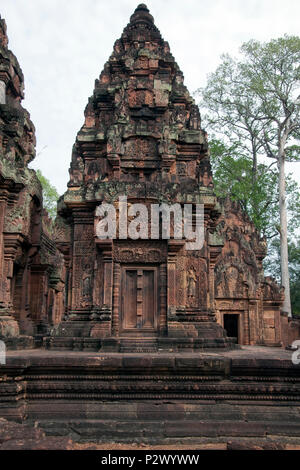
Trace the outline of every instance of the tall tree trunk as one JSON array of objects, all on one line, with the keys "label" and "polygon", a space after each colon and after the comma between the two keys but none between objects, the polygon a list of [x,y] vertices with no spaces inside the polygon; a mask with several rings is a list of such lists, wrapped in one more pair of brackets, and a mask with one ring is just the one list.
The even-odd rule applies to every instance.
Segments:
[{"label": "tall tree trunk", "polygon": [[255,152],[253,155],[252,176],[252,180],[253,184],[256,183],[257,179],[257,156]]},{"label": "tall tree trunk", "polygon": [[279,175],[279,196],[280,218],[280,240],[281,274],[281,283],[285,289],[285,299],[283,305],[283,311],[287,312],[289,316],[292,316],[291,310],[290,291],[290,286],[288,264],[288,251],[287,228],[287,215],[286,198],[285,175],[285,157],[284,146],[282,142],[281,143],[278,157]]},{"label": "tall tree trunk", "polygon": [[256,144],[255,140],[254,142],[252,137],[252,181],[253,185],[256,181],[257,179],[257,157]]}]

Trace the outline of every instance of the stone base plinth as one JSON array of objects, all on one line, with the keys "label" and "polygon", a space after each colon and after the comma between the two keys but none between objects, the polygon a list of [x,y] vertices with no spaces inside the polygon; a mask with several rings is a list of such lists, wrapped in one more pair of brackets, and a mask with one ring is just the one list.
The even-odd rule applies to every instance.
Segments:
[{"label": "stone base plinth", "polygon": [[54,328],[49,336],[44,338],[44,346],[48,349],[58,350],[61,349],[67,350],[113,352],[154,352],[162,350],[171,351],[189,351],[231,349],[240,347],[234,343],[232,339],[227,337],[225,331],[217,322],[212,320],[209,316],[197,320],[195,316],[185,316],[181,318],[177,316],[168,323],[168,328],[164,336],[144,336],[138,333],[125,336],[115,336],[111,335],[111,321],[65,321],[61,323]]},{"label": "stone base plinth", "polygon": [[19,337],[9,338],[5,338],[1,340],[4,341],[7,350],[24,350],[31,349],[35,348],[36,344],[36,338],[32,336],[20,335]]},{"label": "stone base plinth", "polygon": [[300,367],[292,364],[290,351],[259,347],[244,347],[239,350],[225,351],[219,354],[206,352],[188,353],[169,352],[134,354],[51,351],[42,350],[9,352],[6,365],[0,367],[0,417],[38,426],[51,436],[69,436],[77,441],[104,442],[140,442],[164,445],[172,443],[229,442],[233,439],[272,439],[274,435],[277,440],[293,439],[294,444],[300,441]]},{"label": "stone base plinth", "polygon": [[31,349],[35,347],[35,340],[33,336],[27,335],[20,335],[20,331],[18,322],[9,314],[0,314],[0,339],[4,344],[5,350],[16,350]]},{"label": "stone base plinth", "polygon": [[188,351],[193,352],[208,350],[212,351],[227,350],[239,348],[239,346],[234,343],[231,338],[196,338],[184,336],[174,337],[161,337],[157,338],[149,337],[109,337],[105,338],[83,337],[62,337],[56,336],[54,337],[45,337],[43,343],[46,349],[54,350],[77,351],[85,351],[127,353],[141,353],[165,351],[173,352],[178,351]]}]

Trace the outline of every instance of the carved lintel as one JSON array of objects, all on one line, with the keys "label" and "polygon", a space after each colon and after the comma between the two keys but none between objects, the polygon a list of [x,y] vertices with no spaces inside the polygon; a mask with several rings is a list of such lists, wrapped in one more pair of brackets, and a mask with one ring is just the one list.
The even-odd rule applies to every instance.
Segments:
[{"label": "carved lintel", "polygon": [[112,259],[113,241],[112,239],[103,239],[95,238],[95,242],[97,247],[103,252],[104,260],[105,261]]},{"label": "carved lintel", "polygon": [[107,154],[107,158],[108,160],[114,168],[120,166],[120,158],[118,154]]},{"label": "carved lintel", "polygon": [[172,239],[170,240],[168,240],[168,256],[174,254],[176,255],[185,245],[185,241],[184,240],[180,240]]},{"label": "carved lintel", "polygon": [[133,246],[132,241],[131,242],[124,244],[117,245],[119,244],[114,245],[113,254],[113,258],[115,262],[122,263],[160,263],[166,259],[166,247],[161,245],[153,244],[149,242],[140,241],[136,241]]},{"label": "carved lintel", "polygon": [[4,258],[8,260],[14,260],[15,257],[18,249],[20,248],[25,239],[23,235],[22,234],[14,233],[4,233]]}]

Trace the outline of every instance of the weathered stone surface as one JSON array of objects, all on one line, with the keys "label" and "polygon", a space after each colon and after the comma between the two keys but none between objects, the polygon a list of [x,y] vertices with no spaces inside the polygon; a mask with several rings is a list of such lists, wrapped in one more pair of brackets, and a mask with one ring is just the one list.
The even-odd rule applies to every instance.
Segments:
[{"label": "weathered stone surface", "polygon": [[149,442],[143,437],[144,442],[126,442],[121,438],[120,442],[105,440],[105,432],[99,437],[94,428],[89,436],[85,433],[84,440],[78,435],[73,439],[59,435],[47,436],[41,429],[28,425],[21,424],[0,419],[1,430],[0,433],[0,450],[91,450],[131,450],[135,451],[158,450],[228,450],[299,450],[300,446],[296,439],[292,437],[286,437],[276,438],[272,436],[259,439],[241,437],[237,439],[224,436],[215,438],[208,438],[203,436],[199,438],[186,438],[182,441],[175,442],[170,438],[158,444],[150,438]]},{"label": "weathered stone surface", "polygon": [[0,450],[66,450],[71,449],[72,443],[70,439],[63,437],[47,437],[42,429],[31,426],[8,421],[0,417]]},{"label": "weathered stone surface", "polygon": [[[18,419],[44,430],[48,436],[62,436],[70,438],[75,442],[113,442],[157,444],[165,445],[175,442],[183,444],[187,441],[192,444],[209,442],[220,443],[232,442],[234,447],[240,437],[245,448],[258,446],[273,449],[275,445],[300,444],[300,368],[291,363],[291,352],[283,349],[250,346],[240,350],[225,351],[221,353],[166,353],[133,354],[65,352],[40,350],[8,352],[7,365],[0,368],[0,407],[4,407],[8,419]],[[18,441],[22,442],[22,436],[17,435]],[[35,438],[28,433],[28,439]],[[18,407],[21,411],[16,418]]]},{"label": "weathered stone surface", "polygon": [[[240,344],[262,344],[278,346],[284,343],[281,327],[280,310],[283,294],[273,280],[264,278],[262,264],[266,251],[265,240],[261,239],[253,224],[236,204],[227,201],[219,203],[214,195],[206,132],[202,131],[199,111],[184,84],[183,75],[170,52],[168,43],[163,40],[146,6],[138,5],[120,39],[115,42],[113,51],[101,74],[85,110],[85,121],[77,136],[73,150],[68,189],[59,204],[59,228],[57,241],[65,256],[70,282],[68,286],[68,321],[63,322],[46,343],[48,347],[86,350],[90,347],[119,352],[167,350],[194,350],[226,348],[231,344],[221,326]],[[171,225],[171,240],[97,240],[97,225],[100,219],[96,214],[96,207],[103,201],[115,204],[118,218],[122,216],[117,204],[119,196],[127,196],[127,209],[135,202],[143,203],[148,209],[152,203],[178,204],[182,210],[184,204],[204,204],[205,242],[201,250],[188,251],[184,241],[174,239],[175,225]],[[143,289],[142,300],[138,300],[142,292],[140,285],[147,282],[147,292]],[[147,316],[147,305],[150,301],[152,310]],[[85,340],[88,336],[94,339],[93,345]],[[152,283],[146,278],[153,275]]]},{"label": "weathered stone surface", "polygon": [[1,417],[0,420],[0,445],[2,446],[5,442],[13,440],[20,440],[25,438],[28,439],[37,440],[42,438],[45,436],[44,432],[40,429],[34,428],[27,426],[18,424],[13,422],[9,422]]},{"label": "weathered stone surface", "polygon": [[[0,336],[7,338],[7,347],[18,347],[33,344],[28,338],[35,337],[35,345],[43,344],[54,349],[134,351],[223,349],[236,343],[286,346],[299,336],[299,323],[287,320],[280,310],[284,294],[271,278],[264,278],[262,262],[266,252],[266,244],[239,206],[228,201],[218,201],[214,195],[206,132],[202,130],[199,110],[184,84],[183,75],[145,5],[138,5],[120,39],[115,42],[113,51],[100,76],[85,111],[85,121],[77,136],[73,150],[68,189],[58,204],[59,215],[54,227],[43,211],[41,187],[33,170],[28,169],[28,163],[35,157],[35,130],[28,113],[22,106],[24,79],[18,61],[8,48],[5,21],[1,20],[0,80],[3,85],[0,109],[0,144],[1,204],[0,249],[1,253],[0,286]],[[203,249],[188,251],[184,240],[175,240],[174,231],[179,228],[171,222],[171,240],[98,240],[96,234],[98,219],[96,208],[101,202],[116,203],[119,196],[127,196],[127,210],[138,201],[150,209],[151,204],[178,204],[181,210],[184,204],[203,204],[205,231]],[[129,282],[135,285],[130,295]]]},{"label": "weathered stone surface", "polygon": [[8,348],[32,346],[34,336],[41,333],[46,333],[49,325],[60,321],[63,311],[63,288],[64,284],[63,257],[53,243],[52,224],[42,207],[42,189],[34,170],[28,168],[28,164],[35,158],[35,130],[28,112],[22,107],[21,102],[24,96],[24,78],[17,59],[9,49],[5,21],[0,18],[0,83],[5,85],[1,88],[3,95],[0,101],[0,338],[4,338]]},{"label": "weathered stone surface", "polygon": [[[5,20],[0,20],[0,81],[1,86],[0,107],[0,336],[8,348],[19,349],[46,346],[49,350],[42,349],[8,352],[5,365],[0,366],[0,416],[30,424],[31,428],[1,422],[0,449],[62,449],[77,448],[68,438],[92,442],[98,449],[99,442],[189,444],[227,448],[297,448],[300,441],[300,405],[299,367],[291,362],[291,351],[261,346],[285,346],[299,335],[299,323],[280,312],[284,293],[272,278],[264,278],[262,262],[266,252],[266,244],[239,206],[227,200],[219,202],[214,194],[206,132],[202,130],[199,111],[183,82],[183,75],[144,4],[137,7],[99,78],[85,111],[85,121],[77,136],[73,150],[68,189],[58,202],[59,215],[53,227],[42,208],[42,189],[33,170],[27,168],[35,153],[34,127],[22,105],[24,81],[16,57],[8,50]],[[119,196],[127,196],[127,210],[135,203],[142,203],[149,209],[152,203],[178,204],[181,211],[184,204],[204,204],[204,244],[200,250],[188,250],[184,242],[173,235],[179,226],[172,221],[170,239],[141,240],[117,239],[100,240],[97,236],[98,216],[95,209],[101,202],[116,203]],[[235,341],[246,347],[234,348]]]}]

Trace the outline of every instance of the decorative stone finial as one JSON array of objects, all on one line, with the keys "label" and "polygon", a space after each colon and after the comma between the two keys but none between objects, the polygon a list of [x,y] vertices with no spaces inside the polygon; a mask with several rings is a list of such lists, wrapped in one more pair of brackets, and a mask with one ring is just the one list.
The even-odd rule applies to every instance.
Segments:
[{"label": "decorative stone finial", "polygon": [[140,21],[144,21],[152,23],[154,23],[154,20],[152,16],[149,12],[149,10],[145,4],[139,4],[135,10],[133,14],[130,19],[131,24],[132,23]]},{"label": "decorative stone finial", "polygon": [[136,9],[135,12],[143,10],[144,11],[150,12],[149,11],[149,10],[145,4],[139,4]]}]

